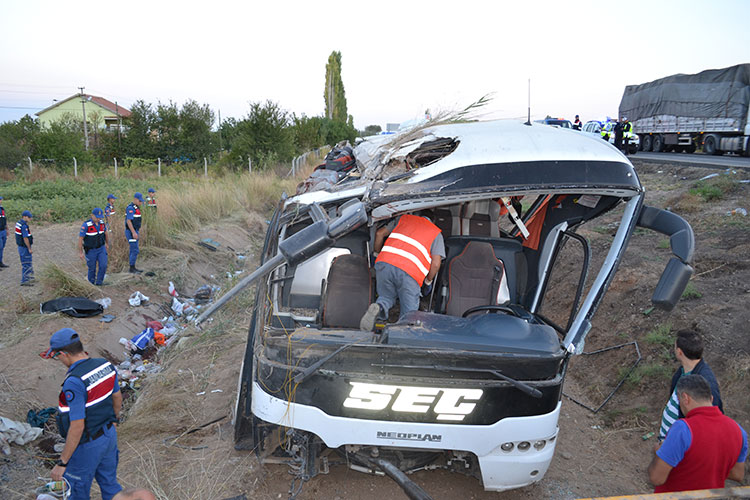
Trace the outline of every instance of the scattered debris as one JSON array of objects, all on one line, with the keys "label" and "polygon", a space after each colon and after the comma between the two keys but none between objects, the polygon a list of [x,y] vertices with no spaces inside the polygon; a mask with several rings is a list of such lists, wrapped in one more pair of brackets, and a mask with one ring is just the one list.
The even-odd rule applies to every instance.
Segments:
[{"label": "scattered debris", "polygon": [[60,312],[73,317],[82,318],[95,316],[102,313],[104,309],[102,305],[94,301],[84,297],[60,297],[62,298],[53,299],[40,304],[40,314],[50,314]]},{"label": "scattered debris", "polygon": [[174,297],[178,297],[179,295],[172,281],[169,282],[168,292],[170,295]]},{"label": "scattered debris", "polygon": [[106,314],[102,316],[99,321],[101,322],[108,323],[112,322],[116,317],[115,315],[110,314]]},{"label": "scattered debris", "polygon": [[135,291],[130,297],[128,301],[130,305],[136,307],[141,305],[145,305],[149,300],[149,297],[144,295],[139,291]]},{"label": "scattered debris", "polygon": [[19,445],[23,445],[35,440],[42,434],[43,429],[37,427],[33,427],[27,423],[23,422],[18,422],[4,417],[0,417],[0,449],[6,455],[10,455],[10,444],[14,443]]},{"label": "scattered debris", "polygon": [[38,411],[35,411],[30,409],[27,414],[27,423],[34,427],[43,428],[51,416],[57,414],[57,409],[53,407],[49,407]]},{"label": "scattered debris", "polygon": [[111,298],[107,297],[103,298],[101,298],[94,301],[95,302],[101,305],[105,309],[107,309],[111,304]]},{"label": "scattered debris", "polygon": [[655,432],[651,431],[642,436],[642,440],[646,441],[655,435]]},{"label": "scattered debris", "polygon": [[217,251],[219,248],[221,244],[220,243],[215,241],[210,238],[202,238],[197,244],[208,249],[212,251]]},{"label": "scattered debris", "polygon": [[743,208],[736,208],[726,213],[727,216],[736,215],[747,216],[747,210]]}]

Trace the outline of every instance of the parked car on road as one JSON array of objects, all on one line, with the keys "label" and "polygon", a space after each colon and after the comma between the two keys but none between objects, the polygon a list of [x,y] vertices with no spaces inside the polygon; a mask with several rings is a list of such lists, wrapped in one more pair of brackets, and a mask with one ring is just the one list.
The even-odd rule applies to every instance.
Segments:
[{"label": "parked car on road", "polygon": [[[581,131],[596,135],[606,140],[612,144],[614,144],[614,127],[616,122],[612,121],[602,122],[596,120],[592,120],[585,123]],[[629,137],[629,143],[628,154],[635,154],[640,148],[640,140],[638,135],[633,132],[626,132],[625,136]]]}]

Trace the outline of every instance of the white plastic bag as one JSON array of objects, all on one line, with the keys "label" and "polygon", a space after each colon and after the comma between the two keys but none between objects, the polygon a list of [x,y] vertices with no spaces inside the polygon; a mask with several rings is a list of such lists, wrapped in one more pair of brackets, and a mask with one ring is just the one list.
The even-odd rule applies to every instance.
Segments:
[{"label": "white plastic bag", "polygon": [[149,301],[149,297],[144,295],[139,291],[135,291],[130,297],[128,301],[130,305],[135,307],[140,305],[145,302]]},{"label": "white plastic bag", "polygon": [[107,297],[106,298],[102,298],[95,300],[95,302],[101,305],[105,309],[107,309],[111,304],[111,298]]}]

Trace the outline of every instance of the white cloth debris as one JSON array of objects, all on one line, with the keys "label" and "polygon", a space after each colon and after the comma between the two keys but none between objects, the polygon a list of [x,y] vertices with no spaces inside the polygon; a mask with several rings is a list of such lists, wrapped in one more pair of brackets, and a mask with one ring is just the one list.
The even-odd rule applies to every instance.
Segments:
[{"label": "white cloth debris", "polygon": [[149,297],[144,295],[140,291],[136,291],[130,296],[129,300],[129,304],[134,307],[139,306],[143,303],[149,301]]},{"label": "white cloth debris", "polygon": [[24,422],[18,422],[4,417],[0,417],[0,448],[5,455],[10,455],[10,444],[14,443],[19,445],[23,445],[37,439],[43,432],[42,428],[33,427]]},{"label": "white cloth debris", "polygon": [[105,309],[107,309],[111,304],[111,298],[107,297],[103,298],[101,298],[94,301],[95,302],[101,305]]}]

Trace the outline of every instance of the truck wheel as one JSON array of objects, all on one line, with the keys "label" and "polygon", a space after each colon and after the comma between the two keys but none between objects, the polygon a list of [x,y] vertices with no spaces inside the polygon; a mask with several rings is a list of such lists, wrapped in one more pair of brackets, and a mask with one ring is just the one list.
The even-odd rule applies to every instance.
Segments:
[{"label": "truck wheel", "polygon": [[651,135],[647,135],[643,137],[642,144],[642,150],[648,152],[652,150],[652,137]]},{"label": "truck wheel", "polygon": [[719,153],[716,147],[716,141],[714,137],[709,135],[705,138],[704,143],[704,153],[711,155],[718,155]]},{"label": "truck wheel", "polygon": [[638,149],[639,149],[637,145],[633,144],[629,144],[628,148],[629,150],[629,154],[633,155],[637,153]]},{"label": "truck wheel", "polygon": [[656,152],[662,152],[664,143],[663,144],[663,139],[661,135],[656,135],[654,136],[653,137],[653,151]]}]

